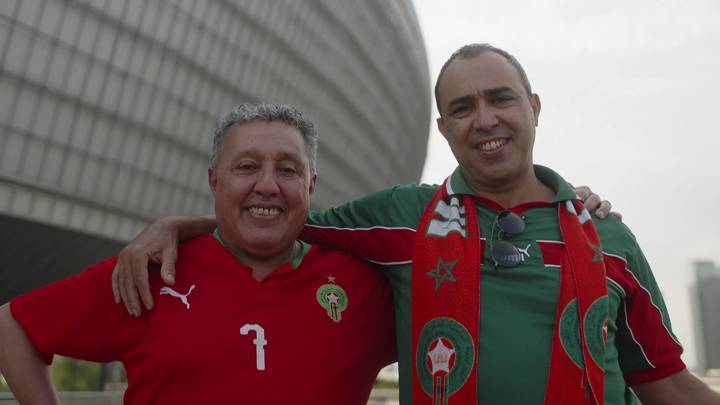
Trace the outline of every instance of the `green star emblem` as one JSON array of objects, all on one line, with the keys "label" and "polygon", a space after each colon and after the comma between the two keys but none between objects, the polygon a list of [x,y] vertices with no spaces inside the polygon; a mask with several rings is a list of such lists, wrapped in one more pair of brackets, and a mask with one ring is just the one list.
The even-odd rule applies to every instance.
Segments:
[{"label": "green star emblem", "polygon": [[435,279],[435,286],[436,292],[441,287],[442,283],[446,280],[452,282],[456,282],[456,277],[452,274],[452,270],[458,261],[457,259],[449,262],[444,262],[442,258],[438,258],[438,263],[436,268],[426,273],[428,276]]}]

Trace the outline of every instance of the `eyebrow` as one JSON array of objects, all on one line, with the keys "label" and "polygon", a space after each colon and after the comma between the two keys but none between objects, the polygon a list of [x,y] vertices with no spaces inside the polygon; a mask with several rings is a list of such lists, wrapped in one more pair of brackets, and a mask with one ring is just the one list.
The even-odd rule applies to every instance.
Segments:
[{"label": "eyebrow", "polygon": [[472,101],[474,97],[473,96],[468,94],[469,95],[460,96],[453,99],[449,102],[447,110],[452,110],[454,106]]},{"label": "eyebrow", "polygon": [[485,90],[484,93],[489,96],[496,96],[505,93],[509,93],[516,94],[515,90],[508,86],[500,86],[498,87],[497,87]]},{"label": "eyebrow", "polygon": [[[514,89],[508,86],[502,85],[504,86],[500,86],[484,90],[483,93],[486,97],[495,97],[499,95],[504,93],[508,93],[517,94]],[[470,102],[475,98],[471,93],[466,95],[460,96],[453,99],[448,103],[448,110],[451,110],[454,106],[468,102]]]},{"label": "eyebrow", "polygon": [[279,161],[283,161],[288,160],[301,164],[303,163],[302,158],[300,155],[294,153],[284,152],[280,152],[277,157]]},{"label": "eyebrow", "polygon": [[[275,160],[280,161],[287,161],[287,160],[302,164],[302,158],[300,155],[293,153],[284,151],[280,151],[274,158]],[[252,148],[240,152],[233,156],[231,162],[235,162],[240,159],[249,157],[254,158],[258,156],[260,152],[256,149]]]}]

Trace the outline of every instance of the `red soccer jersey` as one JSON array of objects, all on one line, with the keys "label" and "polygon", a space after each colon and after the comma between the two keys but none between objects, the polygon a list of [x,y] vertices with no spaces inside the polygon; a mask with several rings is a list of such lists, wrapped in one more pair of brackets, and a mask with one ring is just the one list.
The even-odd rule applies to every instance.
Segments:
[{"label": "red soccer jersey", "polygon": [[114,304],[110,284],[115,258],[96,264],[80,274],[19,297],[11,301],[11,311],[41,355],[49,362],[55,354],[102,362],[117,360],[123,362],[129,379],[124,401],[130,404],[236,403],[251,404],[366,404],[377,371],[396,359],[391,293],[382,277],[364,263],[342,253],[313,246],[296,269],[286,263],[260,282],[209,234],[182,245],[178,253],[176,284],[169,289],[163,285],[157,271],[150,272],[150,283],[156,308],[138,318],[129,316],[123,306]]}]

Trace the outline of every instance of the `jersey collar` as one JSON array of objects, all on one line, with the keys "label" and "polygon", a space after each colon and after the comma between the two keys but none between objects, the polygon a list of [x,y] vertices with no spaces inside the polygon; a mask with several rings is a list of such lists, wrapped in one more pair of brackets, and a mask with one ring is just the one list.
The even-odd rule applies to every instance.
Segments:
[{"label": "jersey collar", "polygon": [[[554,203],[562,201],[579,199],[570,185],[558,174],[549,168],[539,165],[534,165],[534,171],[537,178],[543,183],[549,187],[555,192],[555,196],[552,202]],[[459,165],[448,178],[444,184],[446,195],[475,195],[464,178]]]},{"label": "jersey collar", "polygon": [[[297,269],[300,265],[304,257],[311,247],[311,245],[299,239],[296,241],[300,243],[300,248],[295,256],[290,263],[291,267],[293,270]],[[238,260],[238,254],[234,248],[226,244],[219,232],[217,228],[213,232],[214,238],[229,252]]]}]

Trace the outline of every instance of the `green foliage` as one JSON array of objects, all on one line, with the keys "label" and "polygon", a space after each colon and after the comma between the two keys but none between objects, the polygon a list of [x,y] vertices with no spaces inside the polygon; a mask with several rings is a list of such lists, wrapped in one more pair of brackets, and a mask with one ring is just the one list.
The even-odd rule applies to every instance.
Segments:
[{"label": "green foliage", "polygon": [[399,387],[399,383],[394,381],[389,381],[385,380],[377,379],[373,385],[373,388],[393,388],[398,389]]},{"label": "green foliage", "polygon": [[101,364],[92,362],[78,360],[60,356],[55,356],[51,368],[51,374],[57,390],[62,391],[91,390],[102,390],[102,368]]},{"label": "green foliage", "polygon": [[[113,383],[111,374],[108,365],[92,362],[78,360],[61,356],[54,356],[53,362],[50,368],[52,379],[55,386],[58,391],[102,391],[104,388],[112,390],[124,390],[127,384],[125,375],[120,364],[117,364],[119,374],[115,377],[120,379]],[[1,373],[0,376],[0,391],[8,391],[10,390]]]}]

